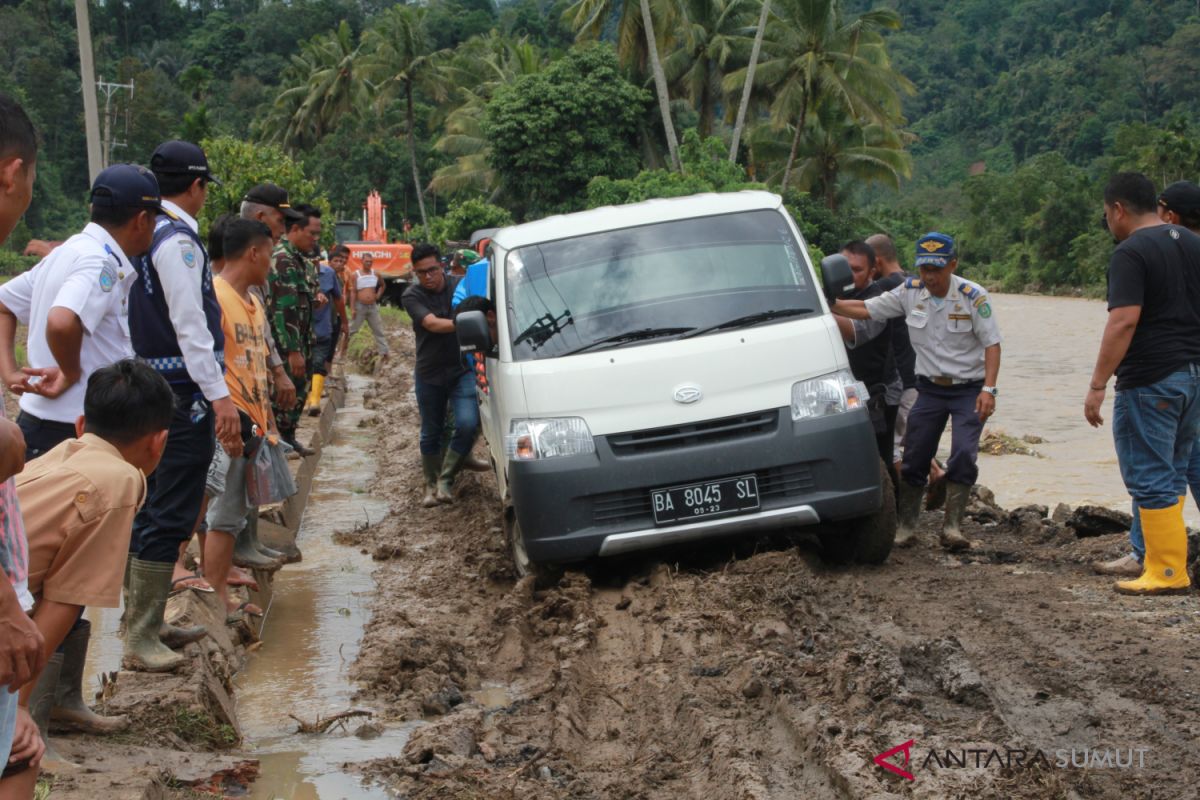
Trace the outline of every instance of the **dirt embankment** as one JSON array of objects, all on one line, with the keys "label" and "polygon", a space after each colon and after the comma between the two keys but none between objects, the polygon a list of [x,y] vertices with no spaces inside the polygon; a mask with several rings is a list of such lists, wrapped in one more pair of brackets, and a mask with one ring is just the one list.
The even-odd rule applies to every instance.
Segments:
[{"label": "dirt embankment", "polygon": [[[572,570],[546,591],[513,578],[498,522],[498,504],[491,476],[465,475],[454,506],[423,510],[419,504],[417,414],[410,390],[411,338],[405,330],[373,397],[382,495],[393,498],[391,518],[351,539],[380,560],[378,598],[355,671],[366,699],[396,718],[427,718],[401,755],[371,764],[367,771],[405,798],[952,798],[1193,797],[1199,772],[1192,748],[1200,729],[1194,596],[1152,599],[1120,598],[1087,564],[1122,553],[1124,535],[1077,536],[1121,526],[1113,512],[1028,508],[1009,513],[977,497],[966,530],[977,546],[969,553],[949,556],[935,544],[940,513],[927,514],[921,543],[877,568],[827,566],[812,535],[719,542]],[[889,771],[872,760],[895,747]]]}]

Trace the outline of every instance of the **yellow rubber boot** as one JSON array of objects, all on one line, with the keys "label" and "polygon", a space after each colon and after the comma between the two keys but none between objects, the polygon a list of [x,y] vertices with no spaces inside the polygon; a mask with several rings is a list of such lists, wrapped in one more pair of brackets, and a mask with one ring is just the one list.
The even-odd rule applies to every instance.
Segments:
[{"label": "yellow rubber boot", "polygon": [[1190,586],[1190,579],[1187,572],[1187,536],[1183,518],[1183,503],[1182,498],[1176,505],[1162,509],[1139,508],[1146,548],[1146,552],[1142,575],[1137,579],[1117,582],[1115,588],[1119,593],[1133,595],[1148,595],[1171,594],[1182,592]]},{"label": "yellow rubber boot", "polygon": [[315,416],[319,414],[320,410],[320,403],[324,386],[325,376],[317,374],[312,376],[312,382],[311,389],[306,402],[305,411],[311,416]]}]

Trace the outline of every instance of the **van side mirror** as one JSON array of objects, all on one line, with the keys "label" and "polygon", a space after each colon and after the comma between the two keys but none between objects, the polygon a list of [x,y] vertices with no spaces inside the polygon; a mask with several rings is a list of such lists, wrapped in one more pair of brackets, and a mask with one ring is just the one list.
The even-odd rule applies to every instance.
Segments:
[{"label": "van side mirror", "polygon": [[490,353],[492,349],[492,344],[489,326],[484,311],[465,311],[455,316],[455,330],[459,345],[460,352],[475,352]]},{"label": "van side mirror", "polygon": [[847,298],[854,290],[854,278],[848,261],[842,254],[833,254],[823,258],[820,264],[823,284],[823,292],[827,300],[832,304],[835,300]]}]

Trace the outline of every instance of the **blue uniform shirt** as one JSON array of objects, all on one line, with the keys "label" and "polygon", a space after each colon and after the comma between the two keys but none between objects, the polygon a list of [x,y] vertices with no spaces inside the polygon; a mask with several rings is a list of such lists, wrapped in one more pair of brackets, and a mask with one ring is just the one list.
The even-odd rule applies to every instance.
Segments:
[{"label": "blue uniform shirt", "polygon": [[341,282],[333,269],[325,264],[320,264],[319,269],[319,288],[329,301],[313,312],[313,330],[315,338],[332,338],[332,324],[335,300],[342,298]]},{"label": "blue uniform shirt", "polygon": [[486,297],[488,280],[488,260],[484,259],[469,266],[463,278],[456,289],[451,301],[451,309],[455,308],[466,298],[472,296]]}]

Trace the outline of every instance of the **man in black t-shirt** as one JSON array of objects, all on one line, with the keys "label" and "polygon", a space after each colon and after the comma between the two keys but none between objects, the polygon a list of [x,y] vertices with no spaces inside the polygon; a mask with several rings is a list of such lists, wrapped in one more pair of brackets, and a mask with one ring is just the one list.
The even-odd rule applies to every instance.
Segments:
[{"label": "man in black t-shirt", "polygon": [[[852,374],[866,385],[870,396],[869,404],[880,457],[887,466],[892,466],[894,429],[902,388],[893,353],[889,322],[869,328],[844,317],[835,316],[837,323],[847,346],[847,353]],[[856,290],[849,299],[864,300],[884,293],[879,281],[872,281],[876,261],[874,250],[863,241],[852,241],[843,246],[842,253],[850,264]]]},{"label": "man in black t-shirt", "polygon": [[[471,451],[479,426],[474,377],[459,350],[451,308],[452,298],[459,278],[446,278],[437,248],[429,244],[418,244],[412,251],[412,270],[417,281],[405,291],[401,302],[411,318],[416,339],[415,392],[421,419],[420,448],[425,485],[424,507],[452,502],[454,480]],[[454,433],[443,457],[441,447],[449,405],[454,412]]]},{"label": "man in black t-shirt", "polygon": [[1200,426],[1200,238],[1182,226],[1163,224],[1157,215],[1154,185],[1141,173],[1118,173],[1105,187],[1104,210],[1107,226],[1119,243],[1111,258],[1108,273],[1108,318],[1084,408],[1086,420],[1097,428],[1103,421],[1100,411],[1109,378],[1116,374],[1113,432],[1123,480],[1138,508],[1146,551],[1141,577],[1115,584],[1120,593],[1142,595],[1174,593],[1190,586],[1187,570],[1187,539],[1183,516],[1187,463]]}]

